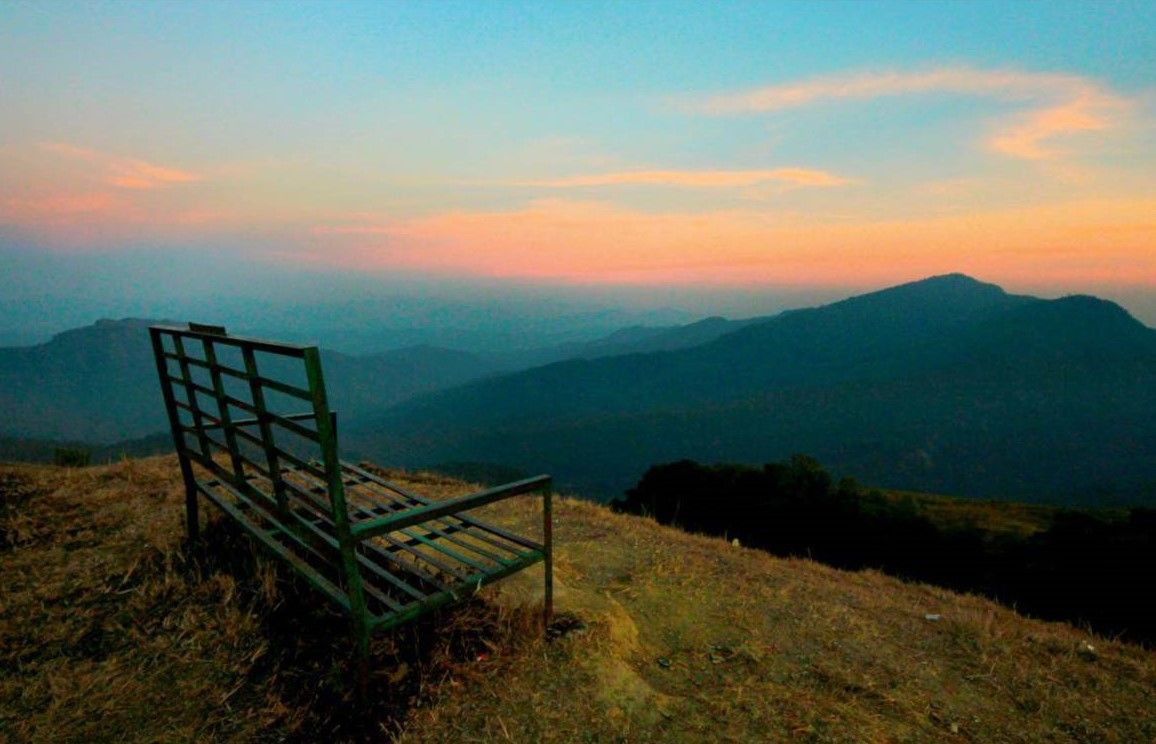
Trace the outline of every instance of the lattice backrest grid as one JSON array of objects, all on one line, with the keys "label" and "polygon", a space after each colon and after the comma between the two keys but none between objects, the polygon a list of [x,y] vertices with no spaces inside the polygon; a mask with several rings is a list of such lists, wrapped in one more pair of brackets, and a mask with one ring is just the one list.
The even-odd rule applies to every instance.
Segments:
[{"label": "lattice backrest grid", "polygon": [[175,403],[180,440],[185,445],[181,457],[188,457],[214,475],[282,510],[293,495],[325,499],[323,494],[303,494],[284,478],[283,468],[305,469],[324,482],[327,470],[319,463],[325,458],[318,427],[317,398],[310,385],[301,348],[255,342],[218,335],[162,330],[160,339],[171,392]]}]

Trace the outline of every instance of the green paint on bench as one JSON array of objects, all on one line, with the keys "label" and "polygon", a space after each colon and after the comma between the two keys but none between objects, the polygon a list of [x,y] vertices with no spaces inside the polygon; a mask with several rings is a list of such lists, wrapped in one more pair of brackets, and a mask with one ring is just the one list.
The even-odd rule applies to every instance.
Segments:
[{"label": "green paint on bench", "polygon": [[[470,596],[481,587],[541,561],[545,564],[545,616],[548,623],[552,609],[552,510],[550,477],[539,476],[443,501],[428,499],[338,458],[336,415],[329,409],[318,348],[229,336],[223,327],[191,324],[187,327],[157,326],[149,328],[158,373],[186,490],[186,524],[191,544],[199,537],[198,496],[213,503],[350,617],[359,654],[366,659],[370,630],[394,627],[448,603]],[[540,543],[469,516],[466,511],[526,492],[543,494],[543,537]]]}]

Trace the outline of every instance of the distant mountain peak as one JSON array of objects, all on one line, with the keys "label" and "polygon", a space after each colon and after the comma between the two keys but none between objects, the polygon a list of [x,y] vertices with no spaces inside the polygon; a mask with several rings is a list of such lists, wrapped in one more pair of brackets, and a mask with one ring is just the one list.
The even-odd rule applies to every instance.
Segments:
[{"label": "distant mountain peak", "polygon": [[877,295],[887,293],[900,293],[933,291],[940,292],[967,292],[986,295],[1007,295],[1005,291],[996,284],[983,282],[965,274],[957,272],[933,276],[901,284],[862,296]]},{"label": "distant mountain peak", "polygon": [[950,273],[917,280],[846,299],[817,309],[841,316],[851,316],[871,326],[885,319],[889,322],[897,321],[904,324],[927,325],[973,319],[980,315],[1035,300],[1031,298],[1009,294],[997,285],[983,282],[961,273]]}]

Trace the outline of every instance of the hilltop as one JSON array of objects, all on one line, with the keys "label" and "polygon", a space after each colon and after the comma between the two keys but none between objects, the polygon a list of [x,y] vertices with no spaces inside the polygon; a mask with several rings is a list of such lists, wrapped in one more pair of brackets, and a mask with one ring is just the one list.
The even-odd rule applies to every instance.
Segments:
[{"label": "hilltop", "polygon": [[[548,643],[533,626],[541,577],[528,572],[484,590],[479,598],[414,628],[375,638],[370,717],[361,716],[340,680],[349,651],[341,621],[221,525],[209,530],[210,545],[241,547],[239,560],[190,562],[180,548],[182,493],[175,457],[167,456],[80,469],[25,465],[0,466],[0,572],[5,577],[0,644],[0,737],[16,740],[337,740],[393,737],[401,741],[702,741],[706,740],[1134,742],[1156,738],[1150,701],[1156,690],[1156,657],[1140,647],[1096,637],[1066,625],[1030,620],[987,600],[895,580],[871,571],[848,573],[803,560],[784,560],[722,540],[690,535],[583,501],[560,498],[555,510],[559,620]],[[532,531],[539,513],[528,499],[489,508],[489,519]],[[435,475],[391,472],[391,477],[443,497],[469,487]]]}]

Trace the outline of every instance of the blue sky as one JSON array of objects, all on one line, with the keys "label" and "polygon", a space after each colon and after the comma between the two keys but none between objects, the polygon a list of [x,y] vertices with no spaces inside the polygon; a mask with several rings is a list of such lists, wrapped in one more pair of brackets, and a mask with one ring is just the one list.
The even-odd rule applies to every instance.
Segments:
[{"label": "blue sky", "polygon": [[37,266],[67,266],[69,256],[135,256],[152,250],[159,260],[120,262],[139,272],[117,297],[164,277],[165,266],[224,260],[254,277],[281,269],[439,281],[531,282],[618,288],[710,287],[716,297],[788,286],[816,291],[877,286],[959,270],[1020,290],[1055,294],[1084,290],[1127,299],[1143,315],[1156,285],[1156,3],[592,3],[127,3],[1,2],[0,18],[0,250]]}]

